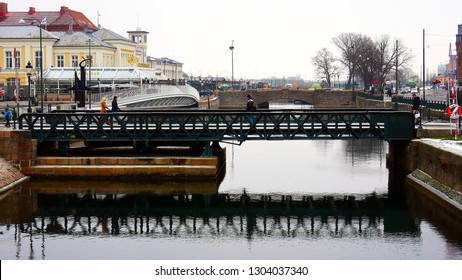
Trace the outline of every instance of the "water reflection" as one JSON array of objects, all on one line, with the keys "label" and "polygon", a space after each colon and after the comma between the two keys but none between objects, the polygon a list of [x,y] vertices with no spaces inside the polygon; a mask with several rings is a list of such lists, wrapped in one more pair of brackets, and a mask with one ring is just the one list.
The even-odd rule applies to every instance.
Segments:
[{"label": "water reflection", "polygon": [[[373,142],[371,147],[360,147],[351,142],[324,141],[313,145],[299,144],[292,150],[278,151],[279,145],[271,146],[274,150],[268,155],[268,147],[260,149],[254,145],[236,148],[234,167],[229,160],[226,177],[208,181],[131,182],[109,181],[32,181],[12,191],[0,201],[0,259],[250,259],[462,259],[461,230],[460,224],[455,223],[420,194],[406,192],[394,172],[388,172],[382,162],[387,146]],[[257,161],[261,169],[241,169],[255,163],[250,158],[262,156],[263,161]],[[276,176],[283,177],[284,185],[273,182]],[[298,172],[311,171],[303,176],[293,171],[294,167]],[[279,186],[279,192],[273,191],[272,186]],[[263,177],[256,174],[265,168]],[[387,186],[383,187],[381,181],[386,181]],[[445,221],[446,225],[440,225],[440,221]]]},{"label": "water reflection", "polygon": [[89,182],[75,182],[68,187],[64,187],[56,182],[33,182],[12,192],[2,203],[3,209],[20,209],[19,205],[34,205],[29,211],[20,211],[12,216],[4,212],[0,220],[4,223],[14,224],[13,231],[11,226],[0,226],[4,233],[13,235],[17,247],[16,258],[20,258],[23,247],[24,237],[29,239],[29,259],[35,259],[34,242],[41,242],[41,258],[45,258],[45,239],[59,236],[82,237],[114,236],[168,238],[173,236],[179,238],[212,238],[222,237],[252,240],[256,238],[302,238],[318,239],[333,238],[362,238],[381,237],[391,229],[401,228],[400,234],[418,235],[419,231],[417,227],[402,227],[403,211],[391,211],[384,206],[388,204],[387,196],[378,196],[374,193],[357,198],[353,196],[302,196],[255,194],[218,194],[216,186],[196,186],[186,189],[169,185],[154,188],[140,183],[127,187],[117,188],[117,183],[110,188],[100,181],[94,186]]}]

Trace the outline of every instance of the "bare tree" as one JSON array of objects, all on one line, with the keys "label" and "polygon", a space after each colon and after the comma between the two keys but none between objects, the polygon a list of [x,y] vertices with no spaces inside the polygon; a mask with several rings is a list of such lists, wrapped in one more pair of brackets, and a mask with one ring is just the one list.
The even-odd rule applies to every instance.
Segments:
[{"label": "bare tree", "polygon": [[386,77],[390,75],[390,72],[398,66],[399,68],[408,67],[412,59],[409,50],[402,44],[395,44],[391,41],[389,36],[385,35],[380,37],[374,41],[365,35],[354,33],[343,33],[333,39],[333,42],[340,51],[341,56],[339,60],[348,70],[349,74],[349,78],[348,82],[351,86],[351,81],[353,77],[360,77],[363,79],[365,86],[371,85],[374,79],[378,80],[380,85],[382,85]]},{"label": "bare tree", "polygon": [[348,84],[351,85],[355,75],[357,75],[358,65],[361,62],[362,58],[360,54],[364,53],[371,39],[364,35],[356,33],[343,33],[333,39],[334,44],[340,51],[340,58],[338,59],[348,70],[349,76],[348,80]]},{"label": "bare tree", "polygon": [[316,56],[312,58],[312,62],[315,67],[316,74],[321,78],[323,79],[325,78],[327,83],[330,88],[331,86],[331,77],[336,73],[338,73],[339,69],[338,65],[333,64],[337,61],[336,60],[332,54],[333,53],[329,52],[326,48],[324,48],[318,51]]},{"label": "bare tree", "polygon": [[377,78],[382,82],[387,78],[393,70],[396,71],[396,67],[400,68],[408,72],[410,64],[413,58],[409,50],[404,44],[401,44],[396,40],[394,44],[390,39],[388,35],[384,35],[376,41],[376,46],[378,53],[380,56],[378,72]]}]

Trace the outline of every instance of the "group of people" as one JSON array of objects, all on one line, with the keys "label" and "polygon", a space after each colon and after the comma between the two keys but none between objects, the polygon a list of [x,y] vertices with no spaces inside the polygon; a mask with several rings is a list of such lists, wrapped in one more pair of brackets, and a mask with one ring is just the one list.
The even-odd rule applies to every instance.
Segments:
[{"label": "group of people", "polygon": [[[101,105],[101,107],[100,112],[103,113],[111,112],[115,113],[116,112],[120,112],[121,110],[118,105],[117,98],[117,96],[114,96],[111,104],[112,106],[110,110],[106,102],[106,98],[104,97],[102,98],[100,103]],[[112,114],[107,121],[106,123],[109,124],[111,124],[113,115],[112,117]],[[118,116],[116,115],[113,116],[120,122],[120,120]]]}]

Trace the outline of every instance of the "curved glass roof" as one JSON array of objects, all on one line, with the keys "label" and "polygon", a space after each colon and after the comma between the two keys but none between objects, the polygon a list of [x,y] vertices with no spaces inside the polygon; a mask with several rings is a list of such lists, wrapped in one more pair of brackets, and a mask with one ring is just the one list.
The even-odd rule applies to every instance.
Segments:
[{"label": "curved glass roof", "polygon": [[[159,70],[147,68],[114,67],[91,67],[91,79],[94,81],[98,80],[102,82],[120,83],[135,82],[147,79],[156,81],[161,80],[167,80],[166,76],[162,74]],[[63,67],[61,68],[53,68],[47,69],[44,73],[44,77],[48,82],[59,81],[75,81],[75,71],[80,79],[80,69],[71,67]],[[89,69],[85,67],[86,71],[86,77],[89,78]]]}]

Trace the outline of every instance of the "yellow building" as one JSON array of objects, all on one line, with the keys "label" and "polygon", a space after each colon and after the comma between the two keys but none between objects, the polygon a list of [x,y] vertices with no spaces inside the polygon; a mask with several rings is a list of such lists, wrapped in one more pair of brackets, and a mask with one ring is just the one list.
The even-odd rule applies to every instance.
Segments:
[{"label": "yellow building", "polygon": [[25,96],[28,83],[26,72],[26,66],[30,61],[34,70],[32,74],[35,81],[40,74],[40,64],[41,60],[40,44],[42,44],[43,60],[43,67],[44,74],[49,68],[60,67],[77,67],[80,62],[88,57],[92,57],[92,67],[137,67],[139,62],[146,59],[141,57],[137,51],[137,43],[106,29],[99,29],[98,31],[74,32],[70,30],[66,32],[50,32],[35,26],[30,26],[0,26],[0,88],[4,88],[6,99],[12,99],[15,88],[19,88],[20,98]]}]

